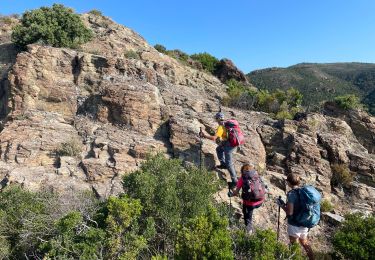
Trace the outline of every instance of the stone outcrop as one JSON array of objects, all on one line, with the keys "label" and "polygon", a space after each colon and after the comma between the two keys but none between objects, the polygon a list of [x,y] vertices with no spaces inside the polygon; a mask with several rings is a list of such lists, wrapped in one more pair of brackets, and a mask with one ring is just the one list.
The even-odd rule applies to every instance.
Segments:
[{"label": "stone outcrop", "polygon": [[344,110],[339,107],[333,102],[326,102],[324,106],[324,113],[330,116],[338,118],[345,121],[351,128],[356,137],[361,144],[367,149],[369,153],[375,154],[375,118],[370,116],[369,114],[363,111],[357,110],[352,110],[348,111]]},{"label": "stone outcrop", "polygon": [[216,69],[215,74],[222,82],[226,83],[225,82],[231,79],[241,82],[247,85],[249,85],[249,83],[246,76],[242,71],[238,69],[232,61],[228,59],[221,59],[218,65],[217,71]]}]

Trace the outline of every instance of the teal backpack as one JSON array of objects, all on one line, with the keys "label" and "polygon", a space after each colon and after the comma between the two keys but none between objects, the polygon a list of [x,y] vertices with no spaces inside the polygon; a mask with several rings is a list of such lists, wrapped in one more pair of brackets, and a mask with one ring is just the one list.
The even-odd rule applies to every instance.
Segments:
[{"label": "teal backpack", "polygon": [[296,191],[299,197],[299,203],[300,209],[297,214],[293,216],[294,221],[303,227],[311,228],[318,224],[320,219],[320,208],[321,194],[312,186],[306,185]]}]

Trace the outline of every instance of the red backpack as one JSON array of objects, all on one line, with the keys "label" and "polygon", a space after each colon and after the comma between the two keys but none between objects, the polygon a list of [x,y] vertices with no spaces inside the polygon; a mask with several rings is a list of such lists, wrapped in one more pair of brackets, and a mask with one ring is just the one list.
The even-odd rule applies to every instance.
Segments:
[{"label": "red backpack", "polygon": [[245,143],[245,139],[243,134],[240,128],[239,129],[239,124],[236,120],[232,119],[225,122],[224,125],[227,131],[227,135],[230,146],[235,147],[241,145]]},{"label": "red backpack", "polygon": [[261,179],[257,171],[253,170],[251,171],[245,171],[242,175],[243,182],[242,191],[242,198],[243,200],[252,201],[259,201],[265,199],[266,189],[265,185]]}]

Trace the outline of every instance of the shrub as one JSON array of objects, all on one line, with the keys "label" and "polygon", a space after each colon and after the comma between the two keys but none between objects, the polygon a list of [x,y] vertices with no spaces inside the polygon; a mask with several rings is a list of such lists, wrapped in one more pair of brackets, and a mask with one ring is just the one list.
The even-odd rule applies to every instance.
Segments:
[{"label": "shrub", "polygon": [[194,60],[199,61],[202,65],[204,70],[205,70],[211,73],[212,75],[215,72],[219,63],[219,60],[215,57],[206,52],[202,53],[200,53],[191,55],[190,57]]},{"label": "shrub", "polygon": [[345,110],[356,109],[361,108],[362,106],[359,99],[356,95],[350,94],[347,95],[339,96],[335,98],[335,103],[340,107]]},{"label": "shrub", "polygon": [[267,230],[256,230],[256,232],[250,236],[245,233],[245,231],[240,230],[233,232],[233,240],[235,251],[236,259],[296,259],[294,260],[305,259],[302,255],[301,250],[298,244],[294,244],[293,246],[289,248],[282,243],[277,241],[276,233],[269,229]]},{"label": "shrub", "polygon": [[69,213],[58,221],[56,225],[57,231],[51,239],[42,243],[40,247],[44,255],[49,258],[64,259],[135,259],[141,250],[146,247],[146,241],[139,230],[137,225],[142,208],[139,201],[131,199],[125,196],[119,198],[111,197],[104,203],[102,208],[98,210],[94,219],[84,218],[81,213],[73,211]]},{"label": "shrub", "polygon": [[342,225],[334,235],[332,243],[335,250],[337,254],[346,259],[373,259],[375,252],[375,217],[373,216],[364,217],[361,213],[345,215],[345,220]]},{"label": "shrub", "polygon": [[124,56],[129,59],[140,59],[140,55],[136,52],[132,50],[127,50],[129,51],[125,51]]},{"label": "shrub", "polygon": [[0,195],[0,240],[3,240],[0,247],[0,255],[10,254],[6,258],[19,259],[23,258],[27,255],[31,255],[37,248],[41,240],[53,234],[53,230],[51,228],[58,217],[56,214],[57,202],[55,197],[51,194],[42,192],[34,193],[23,190],[16,186],[3,189]]},{"label": "shrub", "polygon": [[335,164],[331,165],[331,167],[332,172],[331,185],[335,186],[339,186],[341,185],[348,188],[353,180],[353,176],[350,171],[347,165],[343,164]]},{"label": "shrub", "polygon": [[322,205],[320,205],[321,207],[321,212],[329,212],[333,210],[334,208],[334,207],[327,199],[323,199],[325,200],[322,200],[320,204]]},{"label": "shrub", "polygon": [[39,43],[50,45],[56,47],[62,47],[75,48],[79,46],[79,45],[88,41],[93,37],[92,31],[85,27],[78,14],[75,14],[72,9],[64,7],[63,5],[58,4],[54,4],[52,8],[44,7],[30,11],[25,12],[20,20],[21,24],[17,25],[14,29],[12,35],[12,41],[17,45],[23,48],[28,44]]},{"label": "shrub", "polygon": [[162,53],[167,54],[167,50],[166,47],[160,44],[156,44],[155,46],[154,44],[154,48],[158,51]]},{"label": "shrub", "polygon": [[272,117],[280,120],[283,119],[293,119],[296,113],[300,112],[300,106],[302,102],[302,94],[297,90],[293,88],[284,91],[277,89],[272,92],[265,90],[257,90],[248,86],[246,86],[239,82],[233,79],[226,82],[228,86],[227,91],[228,97],[223,99],[223,104],[236,107],[243,109],[263,111],[263,112],[270,113]]},{"label": "shrub", "polygon": [[205,215],[196,217],[188,221],[186,225],[182,227],[178,230],[176,248],[176,259],[233,259],[233,253],[231,249],[231,238],[227,229],[228,223],[227,219],[220,216],[214,208],[210,207],[208,211]]},{"label": "shrub", "polygon": [[96,9],[92,9],[94,10],[89,11],[89,13],[94,15],[97,16],[103,16],[101,11]]},{"label": "shrub", "polygon": [[204,170],[200,170],[196,168],[189,168],[185,169],[182,165],[181,161],[174,159],[167,159],[160,154],[158,156],[151,157],[141,165],[140,169],[124,177],[123,181],[125,190],[130,197],[139,199],[143,207],[142,216],[143,221],[142,226],[149,226],[149,231],[154,227],[156,236],[150,238],[150,243],[151,251],[157,251],[162,254],[172,257],[174,252],[177,231],[180,223],[187,223],[189,219],[204,215],[212,203],[212,198],[213,194],[217,189],[217,182],[212,174],[210,174]]},{"label": "shrub", "polygon": [[0,17],[0,24],[3,24],[10,25],[14,22],[13,21],[11,17],[3,16],[4,17]]},{"label": "shrub", "polygon": [[229,98],[224,98],[223,103],[225,105],[229,106],[238,107],[242,109],[252,109],[254,106],[256,93],[257,93],[256,89],[252,88],[250,88],[237,81],[233,79],[231,79],[226,82],[226,84],[228,87],[227,91],[228,97]]},{"label": "shrub", "polygon": [[188,65],[187,63],[189,58],[190,58],[189,55],[184,52],[180,50],[176,49],[177,50],[171,50],[167,51],[167,54],[172,57],[182,62],[183,64]]},{"label": "shrub", "polygon": [[56,154],[59,156],[77,156],[80,154],[81,150],[81,144],[77,139],[73,138],[67,142],[62,143],[58,148],[57,147]]},{"label": "shrub", "polygon": [[52,238],[47,241],[45,241],[40,245],[40,249],[46,259],[99,259],[104,247],[103,242],[105,234],[101,229],[90,226],[90,223],[86,222],[81,214],[73,211],[60,219],[56,224],[56,233]]}]

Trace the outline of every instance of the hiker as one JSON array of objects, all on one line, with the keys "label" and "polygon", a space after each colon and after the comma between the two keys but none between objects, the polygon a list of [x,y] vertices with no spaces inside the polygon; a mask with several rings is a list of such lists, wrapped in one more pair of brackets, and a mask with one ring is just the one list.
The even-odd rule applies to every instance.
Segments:
[{"label": "hiker", "polygon": [[262,180],[255,168],[254,164],[250,163],[246,163],[241,168],[241,176],[238,182],[236,187],[233,191],[229,190],[228,195],[229,197],[236,196],[242,188],[243,209],[243,214],[246,230],[250,235],[253,232],[252,223],[253,210],[261,206],[265,199],[265,195],[267,191],[267,187]]},{"label": "hiker", "polygon": [[[313,252],[311,247],[308,242],[308,235],[309,229],[317,224],[320,218],[320,193],[316,189],[311,186],[306,186],[300,187],[300,176],[292,173],[287,176],[286,182],[291,189],[287,195],[287,201],[286,203],[279,199],[277,200],[277,204],[285,211],[288,219],[287,231],[289,238],[291,244],[299,241],[305,250],[309,259],[314,259]],[[306,207],[312,199],[315,199],[313,206]],[[308,192],[309,198],[305,197],[304,192]]]},{"label": "hiker", "polygon": [[[233,188],[237,183],[237,175],[234,167],[233,160],[233,153],[237,146],[244,143],[244,137],[238,126],[238,122],[236,120],[232,120],[224,121],[224,115],[222,112],[218,112],[215,116],[218,126],[215,135],[206,134],[201,130],[199,134],[201,137],[215,141],[218,145],[216,149],[217,156],[220,162],[220,165],[216,167],[219,169],[228,169],[231,177]],[[231,130],[235,129],[235,131]]]}]

